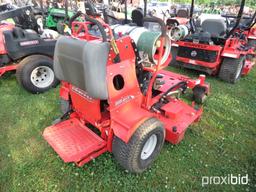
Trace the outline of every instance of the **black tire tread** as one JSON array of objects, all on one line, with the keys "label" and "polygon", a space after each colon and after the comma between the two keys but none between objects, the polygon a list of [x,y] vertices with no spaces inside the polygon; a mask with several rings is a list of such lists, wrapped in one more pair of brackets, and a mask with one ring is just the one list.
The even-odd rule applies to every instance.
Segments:
[{"label": "black tire tread", "polygon": [[239,66],[241,62],[244,62],[245,58],[246,57],[242,56],[241,57],[237,59],[229,58],[224,58],[220,68],[219,75],[219,77],[220,79],[229,83],[235,83],[239,80],[241,76],[241,71],[238,78],[236,78],[236,74]]},{"label": "black tire tread", "polygon": [[[134,159],[134,154],[140,154],[140,150],[139,146],[147,136],[148,132],[149,133],[157,127],[161,127],[162,130],[164,134],[165,134],[164,129],[162,124],[158,119],[154,118],[150,118],[143,122],[138,128],[130,139],[128,143],[127,144],[117,137],[115,136],[113,140],[113,153],[115,158],[120,164],[123,167],[127,170],[131,172],[139,173],[145,170],[148,166],[143,168],[139,167],[138,163],[137,162],[135,157]],[[164,142],[164,138],[162,142],[161,140],[160,148],[157,154],[155,154],[155,158],[158,155],[163,145]],[[151,163],[155,160],[153,159]],[[164,136],[165,139],[165,135]]]},{"label": "black tire tread", "polygon": [[35,94],[36,93],[41,93],[46,91],[50,88],[52,87],[56,87],[58,85],[59,81],[55,78],[53,84],[52,83],[51,87],[40,90],[40,89],[33,87],[32,87],[27,83],[24,80],[24,78],[27,78],[23,72],[24,68],[30,63],[34,61],[36,61],[42,59],[48,60],[49,62],[53,62],[51,58],[47,56],[43,55],[31,55],[24,58],[24,59],[20,61],[18,66],[16,70],[16,78],[19,84],[25,89],[30,92]]}]

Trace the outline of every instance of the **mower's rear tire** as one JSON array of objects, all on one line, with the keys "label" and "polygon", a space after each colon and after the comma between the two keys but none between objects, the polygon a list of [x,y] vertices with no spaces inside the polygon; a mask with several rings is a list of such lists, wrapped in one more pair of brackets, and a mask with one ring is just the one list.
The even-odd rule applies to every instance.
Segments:
[{"label": "mower's rear tire", "polygon": [[178,66],[178,62],[176,61],[176,57],[178,52],[178,48],[176,47],[172,47],[171,51],[172,57],[171,61],[169,65],[170,66]]},{"label": "mower's rear tire", "polygon": [[224,58],[224,59],[221,66],[219,73],[219,77],[220,79],[229,83],[233,83],[233,84],[237,82],[240,78],[242,73],[243,67],[245,63],[246,58],[245,56],[241,56],[241,57],[237,59],[229,58]]},{"label": "mower's rear tire", "polygon": [[57,86],[59,82],[55,76],[53,69],[53,60],[50,58],[46,56],[42,55],[32,55],[25,58],[20,62],[16,71],[16,76],[19,83],[23,88],[32,93],[42,93],[49,90],[50,88],[55,87]]},{"label": "mower's rear tire", "polygon": [[165,137],[165,131],[161,122],[155,118],[151,118],[146,120],[140,125],[139,125],[137,129],[130,139],[128,143],[126,143],[119,138],[115,136],[114,137],[112,145],[113,149],[113,153],[115,158],[120,164],[124,168],[129,171],[134,173],[138,173],[142,172],[149,167],[159,154],[163,145]]}]

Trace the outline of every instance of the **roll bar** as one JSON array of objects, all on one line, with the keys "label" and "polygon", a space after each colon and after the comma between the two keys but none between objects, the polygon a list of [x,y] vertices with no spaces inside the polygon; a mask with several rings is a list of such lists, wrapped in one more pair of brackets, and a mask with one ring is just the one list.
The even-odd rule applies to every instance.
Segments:
[{"label": "roll bar", "polygon": [[190,18],[189,22],[192,34],[193,33],[195,32],[193,23],[193,19],[194,5],[194,0],[191,1],[190,14]]},{"label": "roll bar", "polygon": [[237,28],[238,27],[241,20],[245,4],[245,0],[241,0],[240,8],[238,13],[236,22],[233,28],[231,29],[227,35],[227,38],[229,38]]},{"label": "roll bar", "polygon": [[253,16],[252,17],[250,24],[247,29],[247,30],[253,27],[256,23],[256,11],[255,11]]}]

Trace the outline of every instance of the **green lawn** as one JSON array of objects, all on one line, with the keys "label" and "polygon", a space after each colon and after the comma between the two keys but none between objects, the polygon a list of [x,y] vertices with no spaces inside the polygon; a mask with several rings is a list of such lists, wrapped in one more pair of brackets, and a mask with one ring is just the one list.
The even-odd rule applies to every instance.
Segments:
[{"label": "green lawn", "polygon": [[[152,167],[144,173],[137,175],[128,173],[121,169],[110,153],[106,153],[80,168],[72,164],[65,164],[44,140],[41,132],[56,118],[60,115],[59,109],[58,88],[41,95],[32,95],[23,90],[17,83],[14,75],[9,75],[0,79],[0,192],[27,191],[151,191],[228,191],[256,191],[256,68],[250,75],[241,79],[237,85],[231,85],[209,76],[206,80],[211,83],[211,94],[205,105],[202,120],[198,123],[190,126],[183,141],[176,146],[166,143],[160,155]],[[227,176],[228,174],[241,175],[249,174],[249,185],[210,185],[201,187],[201,176]],[[198,73],[186,70],[172,69],[195,78]]]}]

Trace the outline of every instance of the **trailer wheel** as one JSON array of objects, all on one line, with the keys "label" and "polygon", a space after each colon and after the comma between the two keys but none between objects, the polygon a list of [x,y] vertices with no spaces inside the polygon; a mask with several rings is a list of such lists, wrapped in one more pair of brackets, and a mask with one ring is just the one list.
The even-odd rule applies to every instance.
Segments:
[{"label": "trailer wheel", "polygon": [[133,135],[130,139],[128,143],[123,142],[122,140],[115,136],[114,137],[112,145],[113,149],[113,153],[115,158],[120,164],[122,167],[131,172],[138,173],[142,172],[149,167],[159,154],[163,145],[165,137],[165,132],[163,126],[161,122],[155,118],[150,118],[143,122],[137,129]]},{"label": "trailer wheel", "polygon": [[206,90],[206,88],[202,86],[198,85],[196,85],[193,89],[193,100],[198,104],[203,104],[205,101],[207,97]]},{"label": "trailer wheel", "polygon": [[237,59],[229,58],[224,58],[224,59],[221,66],[219,73],[219,78],[224,81],[231,83],[236,83],[240,78],[242,73],[243,67],[245,63],[245,56],[241,56],[241,57]]},{"label": "trailer wheel", "polygon": [[40,55],[32,55],[23,59],[18,66],[16,73],[16,76],[19,83],[20,84],[28,91],[32,93],[42,93],[49,90],[50,88],[55,87],[57,86],[59,82],[56,78],[53,69],[53,60],[50,58],[46,56]]},{"label": "trailer wheel", "polygon": [[178,48],[176,47],[172,47],[171,51],[172,57],[171,61],[169,65],[172,66],[177,66],[178,64],[176,60],[176,57],[178,52]]}]

